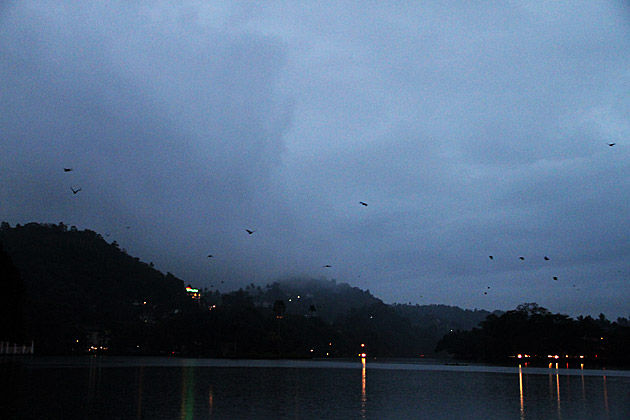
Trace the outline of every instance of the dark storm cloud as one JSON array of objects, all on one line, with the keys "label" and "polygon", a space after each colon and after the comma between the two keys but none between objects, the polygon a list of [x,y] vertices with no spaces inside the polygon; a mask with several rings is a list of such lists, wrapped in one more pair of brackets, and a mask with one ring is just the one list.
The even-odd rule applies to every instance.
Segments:
[{"label": "dark storm cloud", "polygon": [[[333,277],[370,290],[387,301],[408,301],[506,309],[531,300],[557,311],[627,315],[629,206],[630,50],[627,6],[613,2],[582,2],[570,7],[552,3],[516,1],[490,7],[462,1],[423,6],[409,3],[363,4],[268,2],[263,4],[190,2],[150,5],[113,2],[107,6],[32,2],[15,3],[0,10],[0,106],[2,185],[2,218],[11,222],[64,222],[110,234],[132,253],[203,287],[223,279],[230,288],[292,274]],[[581,295],[570,285],[579,283]]]},{"label": "dark storm cloud", "polygon": [[[203,229],[210,236],[227,223],[226,214],[244,224],[249,219],[260,189],[264,189],[279,161],[283,149],[282,134],[290,120],[290,102],[274,94],[273,85],[284,60],[282,46],[269,37],[224,33],[182,23],[155,21],[141,8],[83,10],[75,7],[51,6],[50,10],[29,5],[8,10],[10,24],[3,27],[2,116],[5,167],[13,169],[4,183],[7,196],[26,196],[30,202],[13,209],[8,218],[43,220],[66,220],[85,225],[146,227],[163,240]],[[71,183],[84,189],[76,198],[67,195]],[[58,173],[63,165],[76,168],[69,174]]]}]

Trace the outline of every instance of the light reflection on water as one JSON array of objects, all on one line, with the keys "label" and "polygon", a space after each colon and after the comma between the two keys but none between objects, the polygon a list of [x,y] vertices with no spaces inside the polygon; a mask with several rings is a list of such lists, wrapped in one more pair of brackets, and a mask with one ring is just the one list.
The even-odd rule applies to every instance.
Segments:
[{"label": "light reflection on water", "polygon": [[137,408],[137,412],[136,419],[142,419],[142,398],[143,394],[144,372],[144,366],[140,366],[138,369],[137,375],[138,379],[138,389]]},{"label": "light reflection on water", "polygon": [[188,367],[183,367],[182,370],[182,392],[181,390],[182,397],[180,415],[180,420],[189,420],[193,419],[194,391],[195,384],[194,381],[194,368]]},{"label": "light reflection on water", "polygon": [[520,401],[520,416],[521,420],[525,419],[524,414],[524,402],[523,385],[522,368],[520,364],[519,365],[519,381]]},{"label": "light reflection on water", "polygon": [[101,373],[103,366],[99,361],[99,359],[94,357],[89,357],[89,372],[87,390],[87,400],[92,401],[95,395],[99,392],[101,377]]},{"label": "light reflection on water", "polygon": [[[532,419],[630,419],[630,372],[557,368],[474,366],[447,366],[436,363],[387,363],[371,361],[237,361],[214,360],[100,358],[82,359],[48,360],[38,359],[14,372],[23,379],[19,396],[2,417],[9,419],[65,418],[69,420],[91,418],[99,420],[108,418],[170,420],[238,418],[243,419],[396,419],[400,418],[463,419],[509,418]],[[0,374],[4,374],[5,366],[0,365]]]},{"label": "light reflection on water", "polygon": [[[567,369],[559,369],[558,362],[554,365],[550,363],[549,367],[548,382],[548,395],[550,401],[555,401],[556,407],[556,419],[563,419],[563,398],[568,408],[569,403],[575,404],[579,403],[575,399],[571,399],[572,390],[571,385],[571,378],[579,374],[580,378],[581,400],[581,407],[585,408],[589,401],[597,397],[598,391],[603,392],[603,409],[599,414],[602,418],[611,419],[611,410],[609,404],[607,381],[607,375],[610,376],[607,370],[595,371],[587,371],[585,376],[584,364],[581,364],[579,370],[569,370],[567,364]],[[527,374],[524,375],[522,366],[518,364],[518,374],[520,405],[520,419],[530,418],[525,413],[525,408],[528,404],[527,397],[527,386],[523,386],[523,378],[527,382]],[[585,378],[595,376],[601,379],[601,388],[596,383],[591,385],[590,389],[587,394],[587,386]],[[630,395],[630,380],[624,379],[623,382],[626,398]],[[613,376],[627,378],[630,372],[626,371],[615,371]],[[561,386],[561,371],[564,376],[564,397],[562,397]],[[623,410],[624,416],[630,417],[630,412]],[[537,371],[531,373],[535,375],[541,373]],[[538,418],[534,416],[531,418]]]},{"label": "light reflection on water", "polygon": [[361,384],[361,412],[362,418],[365,418],[366,414],[367,393],[366,392],[366,368],[367,370],[366,362],[366,358],[362,356],[361,361],[362,365]]},{"label": "light reflection on water", "polygon": [[209,389],[208,404],[208,413],[211,417],[212,415],[213,405],[214,403],[213,390],[211,385]]},{"label": "light reflection on water", "polygon": [[604,400],[604,405],[606,413],[606,417],[608,418],[609,416],[608,397],[606,382],[606,377],[604,374],[603,378],[603,382]]}]

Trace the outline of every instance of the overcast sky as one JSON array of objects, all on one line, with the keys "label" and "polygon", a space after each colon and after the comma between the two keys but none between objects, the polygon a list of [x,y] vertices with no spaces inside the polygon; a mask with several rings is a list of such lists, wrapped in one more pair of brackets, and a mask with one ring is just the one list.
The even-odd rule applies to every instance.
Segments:
[{"label": "overcast sky", "polygon": [[553,311],[572,315],[605,313],[609,317],[630,316],[630,7],[623,1],[385,2],[284,2],[136,1],[88,2],[56,1],[4,1],[0,7],[0,219],[10,223],[59,222],[96,231],[141,259],[196,286],[228,291],[252,283],[263,285],[287,276],[326,277],[368,290],[386,302],[443,303],[467,308],[512,309],[522,302],[535,302]]}]

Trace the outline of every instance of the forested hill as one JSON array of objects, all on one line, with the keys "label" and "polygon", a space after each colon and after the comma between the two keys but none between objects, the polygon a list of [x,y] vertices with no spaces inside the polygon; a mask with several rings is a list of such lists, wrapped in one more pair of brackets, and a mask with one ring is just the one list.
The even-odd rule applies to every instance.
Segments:
[{"label": "forested hill", "polygon": [[[293,278],[279,281],[267,286],[265,290],[258,288],[253,284],[248,286],[246,290],[254,299],[254,303],[272,302],[277,299],[283,299],[286,303],[286,309],[288,313],[305,315],[310,308],[315,308],[318,316],[330,322],[335,321],[340,315],[344,315],[354,309],[379,305],[385,305],[382,300],[372,295],[369,290],[363,290],[345,283],[338,283],[334,280],[303,278]],[[443,335],[452,330],[468,330],[478,326],[492,312],[476,309],[472,310],[441,304],[418,305],[420,304],[397,304],[388,305],[398,316],[408,319],[413,325],[426,330],[431,329],[434,335]],[[500,315],[502,311],[493,311],[494,315]]]},{"label": "forested hill", "polygon": [[57,225],[30,223],[23,226],[17,225],[12,229],[8,223],[3,222],[0,227],[0,237],[4,250],[18,270],[26,292],[24,310],[26,322],[32,335],[40,338],[42,345],[57,343],[63,335],[72,336],[79,329],[87,327],[97,328],[125,323],[131,318],[138,318],[133,312],[135,303],[149,302],[158,312],[167,313],[191,300],[186,297],[183,281],[169,273],[165,275],[121,250],[116,242],[108,243],[98,234],[90,230],[78,230],[61,223]]},{"label": "forested hill", "polygon": [[382,300],[373,296],[369,290],[365,291],[357,287],[353,287],[346,283],[338,283],[334,280],[306,278],[293,278],[280,280],[266,287],[262,294],[255,293],[252,286],[249,291],[256,303],[272,302],[278,299],[285,300],[287,313],[300,315],[309,314],[309,310],[316,310],[316,315],[329,322],[333,322],[339,315],[347,314],[351,309],[364,307],[376,304],[383,304]]},{"label": "forested hill", "polygon": [[[8,274],[2,279],[3,313],[0,340],[21,340],[35,338],[39,353],[70,353],[84,351],[88,343],[101,342],[117,353],[128,353],[140,348],[142,353],[172,353],[207,355],[216,357],[291,356],[318,356],[317,351],[343,356],[354,353],[355,342],[370,341],[372,353],[384,356],[415,356],[432,353],[439,339],[451,330],[473,328],[488,315],[487,311],[472,311],[444,305],[387,305],[367,291],[334,280],[318,279],[285,279],[262,287],[250,284],[246,289],[223,294],[202,289],[202,299],[196,302],[186,295],[184,282],[169,273],[163,274],[149,264],[129,255],[114,242],[109,243],[98,233],[64,225],[30,223],[13,227],[4,222],[0,226],[0,240],[4,249],[0,256],[0,268]],[[317,346],[320,341],[327,346],[333,336],[339,344],[332,353]]]},{"label": "forested hill", "polygon": [[478,326],[480,322],[484,321],[488,315],[492,314],[496,315],[500,315],[504,312],[497,310],[491,312],[484,310],[475,309],[473,310],[441,304],[420,305],[402,304],[394,304],[393,306],[400,315],[409,319],[413,325],[435,326],[438,331],[445,333],[455,330],[469,330]]}]

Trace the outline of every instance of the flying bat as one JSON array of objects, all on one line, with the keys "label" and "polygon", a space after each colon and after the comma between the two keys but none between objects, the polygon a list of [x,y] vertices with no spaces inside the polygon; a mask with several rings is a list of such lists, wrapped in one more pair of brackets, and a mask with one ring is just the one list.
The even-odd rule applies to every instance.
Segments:
[{"label": "flying bat", "polygon": [[71,187],[71,192],[72,190],[73,194],[77,194],[78,192],[82,190],[82,188],[79,188],[76,190]]},{"label": "flying bat", "polygon": [[359,203],[364,206],[368,206],[368,204],[362,201],[359,202]]},{"label": "flying bat", "polygon": [[247,229],[245,229],[247,233],[251,235],[251,233],[252,235],[255,231]]},{"label": "flying bat", "polygon": [[73,170],[72,168],[64,168],[66,167],[63,168],[64,172],[69,172]]},{"label": "flying bat", "polygon": [[611,147],[615,146],[617,144],[615,143],[607,143],[608,146]]},{"label": "flying bat", "polygon": [[214,255],[210,254],[206,257],[211,258],[213,258],[213,256]]},{"label": "flying bat", "polygon": [[330,268],[332,266],[328,264],[327,264],[322,267],[326,268]]},{"label": "flying bat", "polygon": [[544,260],[547,261],[549,260],[549,257],[545,256],[544,255]]}]

